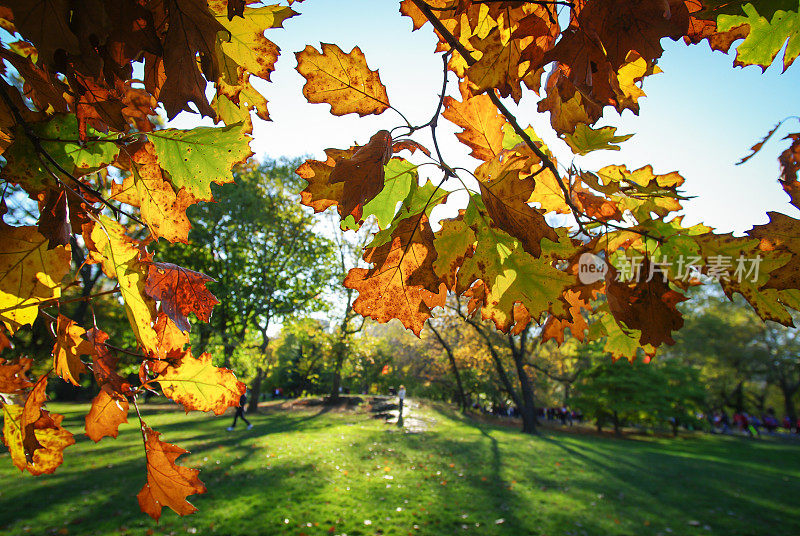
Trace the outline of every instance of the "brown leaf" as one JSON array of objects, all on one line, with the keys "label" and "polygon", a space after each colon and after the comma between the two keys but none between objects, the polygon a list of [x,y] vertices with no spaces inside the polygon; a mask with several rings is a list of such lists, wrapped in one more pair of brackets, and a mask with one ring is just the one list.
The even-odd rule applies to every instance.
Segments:
[{"label": "brown leaf", "polygon": [[769,212],[768,215],[770,219],[769,223],[753,227],[747,234],[752,237],[760,240],[759,249],[765,252],[787,252],[791,254],[787,263],[771,271],[764,288],[783,290],[800,288],[800,220],[791,217],[778,212]]},{"label": "brown leaf", "polygon": [[15,27],[26,39],[35,44],[39,52],[40,63],[45,63],[53,64],[57,52],[80,55],[80,48],[78,39],[70,27],[70,17],[72,9],[72,3],[68,0],[9,0],[4,3],[13,11]]},{"label": "brown leaf", "polygon": [[363,205],[379,194],[383,188],[385,176],[384,167],[391,157],[391,134],[385,130],[381,130],[372,136],[367,144],[359,148],[351,157],[338,160],[330,174],[329,179],[330,184],[344,183],[338,209],[340,215],[343,219],[352,213],[356,221],[361,220]]},{"label": "brown leaf", "polygon": [[424,214],[402,220],[392,234],[391,240],[375,248],[367,248],[363,260],[372,264],[372,268],[352,268],[343,282],[345,287],[358,290],[359,295],[353,304],[353,310],[364,316],[368,316],[383,324],[396,317],[408,328],[418,335],[431,314],[431,308],[445,303],[440,291],[440,281],[434,272],[433,265],[437,255],[433,243],[434,236],[427,218]]},{"label": "brown leaf", "polygon": [[166,505],[181,516],[194,513],[198,509],[186,500],[187,495],[205,493],[206,489],[197,476],[200,471],[175,464],[177,458],[188,451],[174,445],[164,442],[159,439],[160,434],[142,423],[142,432],[145,438],[145,446],[147,462],[147,480],[137,496],[141,510],[157,520],[160,518],[162,508]]},{"label": "brown leaf", "polygon": [[106,383],[101,389],[97,396],[93,399],[91,408],[85,419],[85,425],[86,435],[91,439],[96,442],[106,436],[117,438],[119,425],[127,422],[129,404],[126,397],[114,391]]},{"label": "brown leaf", "polygon": [[670,345],[675,343],[670,333],[680,329],[684,323],[681,312],[677,310],[676,305],[687,299],[684,295],[671,289],[660,274],[656,273],[649,282],[645,280],[650,272],[650,260],[645,258],[641,266],[642,278],[632,286],[615,280],[616,270],[609,265],[606,277],[606,291],[609,307],[618,324],[624,328],[641,331],[640,345],[652,344],[655,348],[663,343]]},{"label": "brown leaf", "polygon": [[106,384],[114,391],[123,394],[129,394],[131,390],[130,384],[116,372],[117,364],[118,359],[114,356],[105,344],[109,337],[105,332],[96,328],[92,328],[86,334],[87,338],[93,346],[93,365],[92,369],[98,385],[102,386]]},{"label": "brown leaf", "polygon": [[[218,32],[228,32],[211,13],[205,0],[165,0],[168,18],[167,30],[163,43],[164,52],[163,61],[164,80],[157,97],[164,105],[170,120],[182,111],[193,111],[189,106],[189,102],[193,102],[201,114],[213,118],[215,114],[205,95],[207,80],[216,81],[219,76],[219,66],[215,49]],[[202,74],[198,67],[197,54],[203,69]]]},{"label": "brown leaf", "polygon": [[61,189],[48,189],[44,195],[44,199],[40,199],[40,216],[37,229],[44,237],[48,239],[48,250],[60,246],[68,245],[72,232],[68,215],[68,206],[67,193]]},{"label": "brown leaf", "polygon": [[152,298],[161,302],[162,309],[175,323],[177,327],[183,331],[190,331],[190,326],[187,315],[193,312],[201,321],[208,322],[213,308],[220,301],[208,291],[206,284],[215,280],[204,274],[169,263],[154,262],[149,265],[145,293]]},{"label": "brown leaf", "polygon": [[793,133],[784,138],[792,140],[790,147],[783,151],[779,157],[779,161],[781,168],[781,176],[779,180],[785,191],[790,197],[791,202],[795,207],[800,208],[800,182],[798,182],[798,173],[800,170],[800,133]]},{"label": "brown leaf", "polygon": [[558,243],[558,235],[547,223],[542,212],[531,207],[527,203],[534,191],[535,183],[533,177],[519,178],[521,169],[525,166],[525,159],[506,154],[502,161],[498,158],[480,166],[476,173],[480,180],[479,184],[484,204],[494,224],[519,240],[525,251],[537,258],[541,255],[541,239],[546,238]]}]

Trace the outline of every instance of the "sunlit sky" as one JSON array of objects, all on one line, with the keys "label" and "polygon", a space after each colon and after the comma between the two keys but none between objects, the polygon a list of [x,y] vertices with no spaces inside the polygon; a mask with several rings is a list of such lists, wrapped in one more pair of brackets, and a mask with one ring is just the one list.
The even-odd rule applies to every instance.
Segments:
[{"label": "sunlit sky", "polygon": [[[732,68],[733,56],[711,51],[706,43],[691,47],[665,39],[661,42],[666,51],[659,64],[664,73],[645,79],[640,117],[627,112],[620,117],[608,107],[600,124],[618,126],[618,134],[636,133],[619,151],[599,151],[584,157],[574,157],[565,143],[555,138],[546,115],[536,112],[537,95],[530,93],[517,105],[509,100],[508,104],[523,125],[531,124],[564,166],[573,164],[588,171],[610,164],[626,164],[631,170],[650,163],[657,174],[678,171],[686,178],[685,194],[697,197],[685,203],[687,223],[703,222],[722,232],[741,232],[768,221],[766,212],[774,210],[800,217],[777,182],[777,156],[787,144],[780,138],[800,129],[797,119],[788,121],[758,155],[741,167],[734,164],[781,119],[798,113],[797,98],[800,87],[800,64],[782,74],[776,65],[762,74],[760,67]],[[379,116],[331,116],[328,104],[309,104],[302,95],[303,78],[297,73],[294,54],[310,44],[319,49],[321,42],[335,43],[347,53],[356,44],[364,51],[370,68],[379,70],[382,82],[387,86],[390,102],[416,124],[426,123],[435,108],[442,79],[441,57],[433,52],[436,40],[430,25],[411,33],[411,20],[398,14],[398,0],[309,0],[292,6],[302,14],[284,22],[285,29],[269,30],[266,35],[282,49],[271,83],[258,86],[269,101],[270,123],[255,119],[253,149],[258,156],[312,156],[322,159],[324,148],[364,144],[375,131],[401,125],[401,119],[391,109]],[[472,168],[477,164],[453,135],[455,128],[445,120],[440,122],[439,141],[449,164]],[[183,113],[172,124],[181,128],[198,124],[197,115]],[[457,95],[456,77],[450,74],[449,93]],[[430,142],[427,132],[418,138],[421,143]]]}]

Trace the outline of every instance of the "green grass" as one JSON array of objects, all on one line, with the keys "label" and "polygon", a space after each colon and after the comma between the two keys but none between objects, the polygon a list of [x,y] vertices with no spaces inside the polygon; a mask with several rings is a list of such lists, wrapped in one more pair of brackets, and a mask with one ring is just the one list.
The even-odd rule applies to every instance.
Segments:
[{"label": "green grass", "polygon": [[506,534],[511,535],[800,535],[800,443],[710,436],[684,439],[615,439],[547,431],[537,437],[524,436],[513,429],[476,423],[451,412],[428,407],[415,409],[416,415],[429,425],[427,432],[407,433],[361,412],[277,411],[251,417],[256,428],[226,432],[230,419],[144,409],[145,422],[162,433],[162,439],[192,451],[178,462],[199,469],[209,492],[189,498],[200,511],[182,519],[166,508],[159,525],[140,513],[135,496],[144,481],[143,455],[138,427],[123,424],[118,440],[107,438],[96,445],[80,433],[86,405],[51,404],[51,409],[66,414],[65,425],[76,434],[77,444],[67,450],[64,464],[52,476],[32,477],[15,470],[6,451],[0,455],[0,534],[149,534],[296,535]]}]

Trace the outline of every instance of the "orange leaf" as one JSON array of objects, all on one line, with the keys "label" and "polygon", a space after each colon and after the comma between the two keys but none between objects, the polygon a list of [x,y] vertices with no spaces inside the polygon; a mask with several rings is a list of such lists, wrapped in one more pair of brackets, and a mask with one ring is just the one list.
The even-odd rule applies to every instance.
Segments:
[{"label": "orange leaf", "polygon": [[322,43],[322,54],[309,44],[303,51],[296,53],[297,65],[296,69],[306,80],[302,93],[310,103],[326,103],[331,105],[331,113],[338,116],[353,113],[363,116],[371,114],[380,114],[390,107],[386,90],[380,80],[378,71],[371,71],[361,50],[356,46],[347,55],[335,44]]},{"label": "orange leaf", "polygon": [[52,352],[54,360],[53,370],[64,380],[78,387],[78,377],[87,370],[80,358],[81,355],[93,355],[93,345],[82,336],[87,332],[70,319],[59,314],[57,320],[57,337]]},{"label": "orange leaf", "polygon": [[190,331],[190,325],[186,316],[190,313],[194,313],[201,321],[208,322],[212,309],[220,301],[207,290],[206,283],[214,281],[210,276],[169,263],[154,262],[149,265],[145,293],[152,298],[161,301],[161,306],[163,310],[181,331]]},{"label": "orange leaf", "polygon": [[7,360],[0,358],[0,392],[5,393],[14,393],[32,386],[31,382],[27,379],[26,374],[31,367],[32,361],[30,358],[18,358],[11,360]]},{"label": "orange leaf", "polygon": [[86,436],[96,442],[106,436],[117,438],[119,425],[126,422],[129,405],[127,398],[121,394],[114,392],[107,384],[102,386],[101,390],[97,396],[93,399],[91,408],[85,419]]},{"label": "orange leaf", "polygon": [[502,128],[506,121],[487,95],[479,95],[460,102],[448,96],[443,101],[445,109],[442,116],[464,129],[456,135],[460,141],[472,149],[471,156],[488,162],[503,150],[503,133]]},{"label": "orange leaf", "polygon": [[425,322],[431,315],[431,307],[444,304],[444,295],[439,293],[439,279],[434,272],[433,263],[437,256],[433,243],[433,234],[426,216],[420,213],[419,217],[410,217],[401,221],[391,235],[391,240],[375,248],[367,248],[363,260],[373,264],[372,268],[352,268],[343,282],[345,287],[358,290],[359,295],[353,304],[353,309],[361,315],[370,317],[383,324],[396,317],[409,329],[419,334]]},{"label": "orange leaf", "polygon": [[147,481],[137,495],[141,510],[157,520],[160,518],[162,507],[167,506],[182,516],[195,512],[198,509],[186,500],[187,495],[205,493],[206,489],[197,476],[200,471],[175,464],[177,458],[188,451],[169,443],[162,442],[159,438],[160,434],[142,423],[142,432],[145,439],[145,445],[147,464]]}]

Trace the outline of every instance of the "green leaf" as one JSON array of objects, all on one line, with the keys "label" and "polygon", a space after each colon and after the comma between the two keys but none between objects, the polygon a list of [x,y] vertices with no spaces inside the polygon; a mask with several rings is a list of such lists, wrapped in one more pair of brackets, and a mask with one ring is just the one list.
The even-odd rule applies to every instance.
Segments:
[{"label": "green leaf", "polygon": [[[401,158],[392,158],[384,167],[385,179],[383,188],[377,196],[364,205],[362,220],[373,214],[376,218],[379,226],[382,230],[390,225],[395,215],[397,208],[397,204],[407,198],[413,185],[417,184],[418,179],[417,166]],[[342,229],[356,229],[360,227],[351,214],[342,223]]]},{"label": "green leaf", "polygon": [[579,123],[576,128],[574,134],[566,134],[566,141],[575,154],[585,155],[592,151],[601,150],[621,150],[617,144],[625,141],[631,138],[634,134],[615,136],[616,127],[607,126],[598,129],[594,129],[583,123]]},{"label": "green leaf", "polygon": [[[524,144],[525,142],[521,136],[517,134],[512,125],[507,123],[502,128],[504,134],[502,145],[503,149],[510,150],[520,144]],[[531,139],[548,157],[552,157],[552,154],[549,149],[539,137],[531,126],[523,130]]]},{"label": "green leaf", "polygon": [[[87,126],[88,140],[83,144],[79,142],[78,122],[75,115],[58,114],[44,122],[30,124],[33,133],[40,138],[42,147],[60,166],[75,177],[79,177],[105,167],[113,162],[118,152],[115,136],[107,136]],[[22,128],[18,126],[15,130],[15,141],[3,154],[7,162],[0,175],[3,179],[20,184],[32,191],[39,191],[56,186],[56,181],[43,165],[42,160],[46,162],[48,168],[65,180],[62,173],[43,156],[39,158],[34,146]]]},{"label": "green leaf", "polygon": [[211,127],[199,127],[189,130],[167,129],[148,133],[148,137],[155,147],[156,155],[163,169],[169,173],[173,186],[177,189],[184,188],[197,200],[210,201],[212,197],[210,186],[212,182],[219,184],[234,182],[231,170],[233,166],[244,161],[253,154],[249,146],[250,137],[243,132],[241,124],[237,123],[229,126],[217,128]]},{"label": "green leaf", "polygon": [[445,202],[449,193],[448,191],[438,188],[429,180],[422,187],[413,182],[409,193],[404,200],[399,210],[392,220],[390,225],[376,234],[374,238],[367,247],[370,248],[375,248],[391,240],[392,234],[399,224],[399,223],[408,218],[414,216],[418,217],[424,210],[427,217],[429,217],[433,208]]},{"label": "green leaf", "polygon": [[751,3],[743,6],[744,16],[728,15],[720,15],[717,20],[718,32],[725,32],[743,24],[748,24],[750,28],[749,34],[738,47],[735,65],[739,66],[756,65],[761,66],[763,71],[770,65],[788,40],[783,59],[783,70],[786,70],[800,53],[800,14],[798,10],[800,3],[794,1],[794,11],[774,10],[770,20],[761,15]]}]

